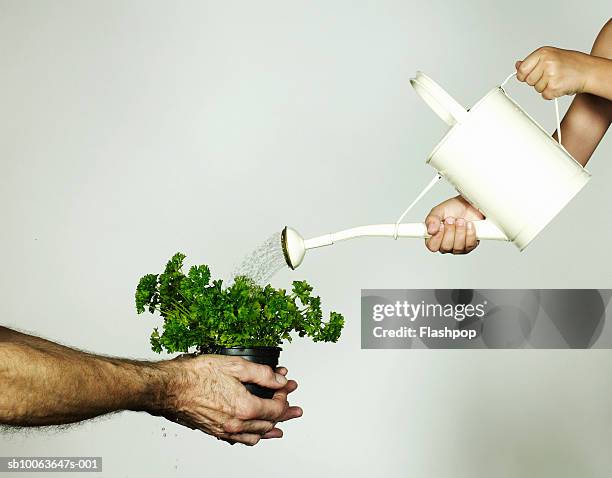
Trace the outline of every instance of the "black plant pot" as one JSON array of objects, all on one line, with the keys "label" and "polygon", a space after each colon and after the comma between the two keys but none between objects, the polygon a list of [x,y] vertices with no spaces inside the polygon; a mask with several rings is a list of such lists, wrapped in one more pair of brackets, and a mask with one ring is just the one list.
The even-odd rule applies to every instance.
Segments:
[{"label": "black plant pot", "polygon": [[[234,356],[238,356],[249,361],[270,366],[274,371],[278,365],[279,356],[282,349],[279,347],[271,347],[263,346],[250,348],[240,347],[222,348],[224,347],[208,347],[200,349],[201,353]],[[244,383],[245,387],[253,394],[262,398],[272,398],[276,391],[251,383]]]}]

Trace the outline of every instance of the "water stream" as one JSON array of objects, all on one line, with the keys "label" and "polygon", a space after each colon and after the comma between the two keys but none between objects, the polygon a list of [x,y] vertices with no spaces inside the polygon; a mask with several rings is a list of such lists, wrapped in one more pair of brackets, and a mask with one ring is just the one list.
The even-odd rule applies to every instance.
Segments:
[{"label": "water stream", "polygon": [[278,271],[287,266],[284,257],[281,244],[281,234],[277,231],[267,239],[251,253],[244,257],[242,261],[234,270],[232,274],[232,278],[242,275],[248,276],[258,284],[264,286],[268,284],[270,280]]}]

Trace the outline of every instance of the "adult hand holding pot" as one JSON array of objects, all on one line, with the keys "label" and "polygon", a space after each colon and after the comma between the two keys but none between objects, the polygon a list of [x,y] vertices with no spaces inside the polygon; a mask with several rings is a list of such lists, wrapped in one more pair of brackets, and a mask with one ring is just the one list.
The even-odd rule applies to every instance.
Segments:
[{"label": "adult hand holding pot", "polygon": [[[170,420],[193,429],[198,429],[206,433],[231,443],[238,442],[252,446],[258,443],[260,439],[281,438],[284,434],[275,424],[302,416],[302,408],[295,406],[289,406],[286,396],[298,387],[295,381],[286,379],[287,369],[280,367],[274,372],[269,366],[253,363],[238,357],[214,355],[200,355],[198,356],[183,356],[163,363],[162,368],[166,376],[163,394],[159,404],[152,409],[150,413],[163,416]],[[251,394],[242,383],[253,383],[276,391],[272,399],[263,399]]]},{"label": "adult hand holding pot", "polygon": [[[281,367],[274,371],[270,366],[249,362],[239,357],[212,355],[192,355],[164,361],[152,362],[102,356],[84,352],[37,337],[0,326],[0,383],[2,390],[0,397],[0,424],[25,427],[68,424],[119,411],[138,411],[160,416],[227,441],[254,445],[262,438],[281,438],[283,433],[275,424],[303,415],[300,407],[289,407],[286,396],[297,388],[296,382],[285,378],[287,370]],[[243,383],[254,383],[276,391],[272,399],[262,399],[248,392]]]}]

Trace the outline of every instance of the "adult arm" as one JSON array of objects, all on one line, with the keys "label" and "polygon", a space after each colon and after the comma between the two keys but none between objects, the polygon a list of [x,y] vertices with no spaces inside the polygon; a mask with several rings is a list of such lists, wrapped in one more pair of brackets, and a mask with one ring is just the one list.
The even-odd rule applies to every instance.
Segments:
[{"label": "adult arm", "polygon": [[[0,423],[17,426],[35,426],[71,423],[105,414],[126,410],[146,412],[157,415],[228,441],[236,441],[252,445],[257,443],[260,438],[279,438],[283,433],[275,426],[278,422],[302,416],[300,407],[289,407],[286,396],[298,387],[295,381],[285,379],[286,369],[278,369],[276,373],[266,366],[248,362],[240,358],[211,355],[178,358],[173,360],[154,362],[139,361],[98,356],[0,326]],[[240,382],[251,382],[277,390],[273,399],[265,400],[250,394]]]}]

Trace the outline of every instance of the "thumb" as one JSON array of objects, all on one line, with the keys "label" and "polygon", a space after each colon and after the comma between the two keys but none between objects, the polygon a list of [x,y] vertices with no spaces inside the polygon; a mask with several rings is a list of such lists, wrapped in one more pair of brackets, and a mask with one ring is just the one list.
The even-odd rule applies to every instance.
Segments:
[{"label": "thumb", "polygon": [[517,71],[522,63],[522,61],[520,60],[518,61],[516,61],[515,65],[515,69],[517,69]]},{"label": "thumb", "polygon": [[441,216],[437,215],[432,211],[425,219],[425,223],[427,230],[428,234],[435,235],[439,230],[441,222]]},{"label": "thumb", "polygon": [[282,374],[276,373],[273,370],[270,366],[249,362],[243,359],[241,366],[237,368],[233,374],[233,376],[243,383],[253,383],[268,388],[275,389],[279,389],[283,387],[287,384],[287,379]]}]

